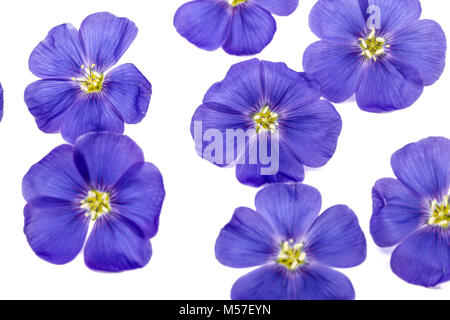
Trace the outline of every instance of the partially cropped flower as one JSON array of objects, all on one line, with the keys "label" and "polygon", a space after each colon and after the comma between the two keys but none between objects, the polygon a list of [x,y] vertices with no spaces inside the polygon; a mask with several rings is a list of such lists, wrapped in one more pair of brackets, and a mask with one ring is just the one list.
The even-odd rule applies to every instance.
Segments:
[{"label": "partially cropped flower", "polygon": [[355,214],[346,206],[340,205],[329,208],[320,215],[321,203],[321,195],[315,188],[300,184],[274,184],[264,188],[256,196],[256,211],[242,207],[236,210],[230,222],[222,229],[215,246],[216,257],[224,265],[236,268],[261,267],[237,280],[231,291],[231,298],[238,300],[349,300],[355,298],[355,292],[349,279],[343,274],[331,268],[349,268],[360,264],[366,259],[366,241]]},{"label": "partially cropped flower", "polygon": [[196,111],[192,120],[191,130],[200,156],[219,166],[237,166],[236,174],[239,181],[247,185],[258,186],[268,183],[293,181],[298,182],[304,180],[304,165],[310,167],[320,167],[326,164],[335,152],[342,125],[341,118],[333,106],[328,101],[320,100],[321,94],[320,85],[306,74],[293,71],[283,63],[275,63],[253,59],[232,66],[224,80],[212,86],[206,94],[201,105]]},{"label": "partially cropped flower", "polygon": [[379,113],[393,111],[409,107],[421,96],[425,86],[431,85],[439,79],[444,69],[447,48],[445,35],[439,24],[431,20],[419,20],[421,15],[421,6],[419,0],[319,0],[310,13],[310,28],[322,40],[309,46],[304,54],[303,61],[304,70],[314,75],[321,84],[325,98],[336,103],[345,101],[355,94],[357,103],[362,110]]},{"label": "partially cropped flower", "polygon": [[2,120],[4,112],[4,99],[3,88],[1,84],[0,85],[0,121]]},{"label": "partially cropped flower", "polygon": [[122,133],[124,129],[124,122],[131,124],[140,122],[146,114],[151,96],[151,86],[149,82],[133,64],[125,64],[111,70],[128,48],[136,37],[138,30],[134,23],[126,18],[119,18],[109,13],[103,12],[88,16],[83,22],[79,31],[69,24],[63,24],[52,29],[46,38],[33,51],[29,60],[29,67],[32,73],[42,79],[28,86],[25,92],[25,101],[39,128],[46,133],[54,133],[61,132],[64,139],[72,144],[79,136],[92,131],[106,131]]},{"label": "partially cropped flower", "polygon": [[[165,194],[162,177],[158,169],[153,164],[145,162],[143,152],[130,138],[113,133],[88,133],[78,139],[74,145],[63,145],[56,148],[40,162],[33,166],[23,179],[23,194],[27,202],[24,212],[25,220],[24,232],[31,247],[40,258],[55,264],[65,264],[73,260],[84,247],[84,257],[86,265],[93,270],[116,272],[144,267],[150,260],[152,253],[150,239],[157,233],[161,208]],[[90,221],[94,223],[93,229],[87,239]]]},{"label": "partially cropped flower", "polygon": [[271,14],[286,16],[294,12],[298,5],[298,0],[196,0],[187,3],[180,7],[174,16],[174,25],[178,32],[190,42],[202,49],[209,50],[215,50],[221,47],[229,54],[238,55],[252,55],[260,52],[271,42],[276,31],[276,23]]},{"label": "partially cropped flower", "polygon": [[373,215],[371,221],[371,234],[376,244],[381,247],[390,247],[398,245],[393,252],[391,259],[391,266],[394,273],[402,279],[409,283],[428,287],[432,287],[450,280],[450,140],[439,137],[433,137],[408,145],[394,154],[391,160],[391,164],[397,179],[386,178],[378,181],[373,190]]}]

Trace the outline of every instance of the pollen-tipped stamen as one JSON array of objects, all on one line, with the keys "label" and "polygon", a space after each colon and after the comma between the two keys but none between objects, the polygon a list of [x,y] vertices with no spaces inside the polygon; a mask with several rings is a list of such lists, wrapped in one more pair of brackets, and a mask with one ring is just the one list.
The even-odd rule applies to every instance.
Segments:
[{"label": "pollen-tipped stamen", "polygon": [[303,243],[296,243],[292,240],[285,241],[281,244],[281,248],[280,252],[276,261],[277,263],[282,265],[288,269],[294,271],[304,264],[306,261],[306,254],[303,249],[304,245]]},{"label": "pollen-tipped stamen", "polygon": [[100,217],[111,212],[110,195],[109,193],[95,190],[90,190],[88,194],[85,199],[80,202],[80,208],[86,210],[86,217],[90,217],[92,221],[96,220]]},{"label": "pollen-tipped stamen", "polygon": [[83,91],[87,93],[92,93],[99,92],[102,90],[104,78],[104,75],[99,73],[100,72],[95,71],[95,64],[93,64],[89,67],[81,66],[81,70],[84,76],[80,78],[72,78],[72,80],[77,82],[80,86]]},{"label": "pollen-tipped stamen", "polygon": [[431,206],[431,215],[428,221],[428,224],[434,226],[438,226],[446,229],[450,227],[450,211],[449,196],[444,196],[443,201],[439,203],[436,199],[432,201]]},{"label": "pollen-tipped stamen", "polygon": [[254,120],[255,124],[255,128],[257,133],[260,133],[261,130],[266,130],[271,132],[275,132],[278,127],[278,121],[279,115],[276,113],[271,111],[269,107],[270,106],[266,106],[261,109],[261,111],[253,115],[252,118]]},{"label": "pollen-tipped stamen", "polygon": [[376,37],[376,30],[372,29],[371,33],[365,38],[367,39],[359,38],[360,44],[362,51],[362,55],[368,59],[371,60],[377,61],[379,57],[385,54],[385,48],[389,48],[391,46],[386,43],[386,39],[381,37]]},{"label": "pollen-tipped stamen", "polygon": [[248,1],[249,0],[229,0],[228,3],[229,1],[230,5],[234,7],[244,3]]}]

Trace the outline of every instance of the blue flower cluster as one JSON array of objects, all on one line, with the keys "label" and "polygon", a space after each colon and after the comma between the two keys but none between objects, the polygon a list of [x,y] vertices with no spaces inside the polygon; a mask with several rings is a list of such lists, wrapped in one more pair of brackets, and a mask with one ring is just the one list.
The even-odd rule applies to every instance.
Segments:
[{"label": "blue flower cluster", "polygon": [[[259,267],[236,281],[231,290],[231,299],[322,299],[355,299],[355,292],[350,280],[335,268],[349,268],[362,264],[366,258],[366,240],[355,213],[346,205],[333,206],[321,213],[322,201],[318,190],[302,183],[305,177],[305,167],[320,168],[328,163],[336,151],[343,121],[333,105],[354,97],[361,110],[379,113],[410,107],[421,95],[424,89],[438,80],[445,67],[446,37],[439,24],[431,20],[420,20],[421,8],[419,0],[318,0],[310,14],[310,28],[321,40],[308,46],[303,58],[304,72],[294,71],[285,64],[254,59],[234,64],[223,79],[210,87],[192,118],[191,131],[199,156],[220,167],[236,167],[236,178],[244,185],[263,188],[256,194],[255,209],[243,207],[236,209],[229,223],[221,230],[215,245],[216,258],[220,263],[233,268]],[[60,133],[67,143],[56,148],[30,169],[23,179],[23,195],[26,201],[24,231],[30,246],[39,257],[55,265],[71,262],[83,249],[86,266],[94,270],[116,272],[144,267],[153,255],[150,240],[156,235],[165,194],[163,179],[157,167],[146,161],[140,147],[123,133],[125,124],[138,124],[146,115],[152,92],[151,84],[133,64],[115,66],[136,37],[139,30],[132,21],[104,12],[88,16],[78,30],[68,23],[55,27],[30,55],[29,68],[40,79],[25,88],[25,101],[39,128],[45,133]],[[395,247],[390,264],[394,273],[409,283],[430,287],[450,280],[450,139],[433,137],[406,146],[392,156],[392,167],[397,179],[386,178],[378,181],[373,189],[373,212],[370,229],[374,242],[381,247]],[[299,0],[195,0],[182,5],[174,16],[174,25],[179,34],[201,49],[214,50],[222,47],[227,53],[241,56],[259,53],[271,42],[277,28],[273,15],[288,16],[296,10]],[[3,91],[0,86],[0,118],[3,114]]]},{"label": "blue flower cluster", "polygon": [[[223,80],[210,87],[192,119],[191,130],[199,156],[220,167],[236,167],[236,177],[241,183],[255,187],[266,186],[256,195],[256,210],[238,207],[229,223],[222,229],[216,243],[216,258],[224,265],[236,268],[262,267],[237,280],[231,291],[231,299],[353,299],[355,295],[351,282],[342,274],[331,269],[352,267],[362,263],[366,256],[366,242],[355,215],[347,206],[334,206],[318,216],[321,205],[321,195],[314,188],[301,184],[305,176],[304,167],[323,167],[334,156],[342,126],[341,118],[331,102],[338,103],[349,100],[354,95],[361,110],[379,113],[394,111],[411,106],[421,95],[425,86],[431,85],[439,79],[445,67],[446,37],[439,24],[431,20],[420,20],[421,8],[419,0],[318,0],[309,16],[310,28],[321,40],[307,47],[303,59],[304,73],[291,70],[283,63],[276,63],[254,59],[233,65]],[[444,138],[430,138],[406,147],[393,156],[392,166],[399,180],[383,179],[376,183],[373,193],[373,214],[371,232],[374,240],[381,248],[398,245],[392,256],[392,270],[405,281],[428,287],[450,280],[450,141]],[[183,5],[175,16],[174,24],[178,32],[189,41],[202,49],[213,50],[221,46],[228,54],[247,55],[259,52],[269,43],[275,30],[273,19],[262,19],[263,10],[281,15],[289,15],[297,7],[297,1],[268,0],[196,0]]]},{"label": "blue flower cluster", "polygon": [[[23,179],[23,195],[27,202],[24,212],[25,220],[24,232],[31,247],[40,258],[55,264],[64,264],[73,260],[84,247],[85,264],[93,270],[116,272],[144,267],[151,258],[152,250],[149,240],[158,232],[159,218],[165,194],[161,173],[153,164],[146,162],[142,151],[132,139],[122,135],[125,123],[137,123],[144,118],[150,102],[151,84],[133,64],[126,64],[111,70],[136,37],[138,30],[132,21],[105,12],[91,15],[84,20],[79,30],[69,24],[63,24],[52,29],[47,36],[32,52],[29,62],[30,71],[42,79],[28,86],[25,92],[25,101],[39,128],[46,133],[60,132],[65,140],[70,143],[57,147],[30,169]],[[90,221],[95,225],[88,237]]]}]

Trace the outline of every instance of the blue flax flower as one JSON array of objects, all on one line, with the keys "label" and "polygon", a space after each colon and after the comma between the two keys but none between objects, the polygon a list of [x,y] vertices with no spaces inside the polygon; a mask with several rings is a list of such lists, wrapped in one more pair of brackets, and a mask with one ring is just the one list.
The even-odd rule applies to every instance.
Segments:
[{"label": "blue flax flower", "polygon": [[4,97],[3,88],[1,84],[0,85],[0,121],[2,120],[4,112]]},{"label": "blue flax flower", "polygon": [[128,48],[136,37],[138,30],[133,22],[125,18],[120,18],[105,12],[91,15],[84,20],[79,31],[69,24],[63,24],[52,29],[46,38],[33,51],[29,60],[29,67],[32,73],[42,79],[28,86],[25,92],[25,101],[39,128],[46,133],[54,133],[61,132],[64,139],[71,143],[85,133],[93,131],[108,131],[122,133],[124,129],[124,122],[132,124],[140,122],[147,112],[151,95],[151,86],[149,82],[133,64],[125,64],[111,70]]},{"label": "blue flax flower", "polygon": [[347,206],[341,205],[331,207],[320,215],[321,203],[321,195],[315,188],[301,184],[273,184],[262,189],[256,196],[256,211],[242,207],[236,210],[231,220],[221,231],[215,246],[216,257],[224,265],[236,268],[261,267],[237,280],[231,291],[231,298],[239,300],[341,300],[354,299],[355,295],[351,282],[345,275],[332,269],[353,267],[362,263],[366,257],[366,241],[355,214]]},{"label": "blue flax flower", "polygon": [[321,40],[309,46],[304,54],[303,62],[304,70],[314,75],[322,85],[324,98],[336,103],[345,101],[355,94],[357,103],[362,110],[379,113],[398,110],[411,106],[421,95],[425,86],[431,85],[439,79],[444,69],[446,50],[446,37],[439,24],[431,20],[420,20],[421,6],[419,0],[319,0],[310,13],[310,28]]},{"label": "blue flax flower", "polygon": [[298,0],[195,0],[187,3],[180,7],[175,15],[174,25],[178,32],[190,42],[202,49],[209,50],[215,50],[221,47],[229,54],[238,55],[252,55],[260,52],[271,42],[276,30],[276,23],[271,14],[286,16],[294,12],[298,5]]},{"label": "blue flax flower", "polygon": [[[326,164],[334,154],[342,126],[341,118],[331,103],[320,99],[322,93],[318,82],[309,78],[307,74],[295,72],[282,63],[275,63],[254,59],[233,65],[224,80],[212,86],[206,94],[201,105],[193,116],[191,129],[199,155],[218,166],[229,166],[236,165],[236,176],[241,183],[257,187],[267,183],[296,181],[297,182],[304,180],[304,165],[310,167],[320,167]],[[270,156],[268,160],[262,157],[265,148]],[[216,145],[215,152],[211,152],[211,145]],[[241,137],[245,131],[245,140],[236,138]],[[208,143],[213,135],[215,139],[212,143]],[[234,143],[234,149],[227,146]]]},{"label": "blue flax flower", "polygon": [[450,280],[450,139],[433,137],[409,145],[393,154],[391,164],[397,179],[386,178],[378,181],[373,190],[373,215],[371,221],[371,234],[377,245],[381,247],[391,247],[397,245],[391,257],[391,266],[394,273],[407,282],[427,287],[431,287]]},{"label": "blue flax flower", "polygon": [[[25,220],[24,232],[31,247],[40,258],[55,264],[65,264],[73,260],[84,247],[84,257],[86,265],[93,270],[112,272],[124,271],[143,267],[148,263],[152,254],[150,240],[157,232],[161,208],[165,194],[162,177],[158,169],[150,163],[144,161],[142,150],[129,138],[115,133],[95,132],[80,137],[73,145],[63,145],[56,148],[42,160],[31,168],[23,180],[23,194],[27,202],[24,212]],[[86,242],[90,221],[94,222],[93,228]]]}]

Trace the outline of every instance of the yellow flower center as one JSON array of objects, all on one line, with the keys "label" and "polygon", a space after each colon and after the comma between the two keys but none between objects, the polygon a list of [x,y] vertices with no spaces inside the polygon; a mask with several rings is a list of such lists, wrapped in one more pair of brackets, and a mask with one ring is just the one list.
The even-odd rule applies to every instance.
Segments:
[{"label": "yellow flower center", "polygon": [[256,131],[258,133],[262,130],[270,130],[268,131],[273,132],[277,129],[278,125],[278,118],[279,118],[278,114],[273,112],[270,110],[269,106],[264,106],[261,111],[252,116],[253,121],[254,119]]},{"label": "yellow flower center", "polygon": [[72,78],[72,80],[77,82],[82,90],[87,93],[93,93],[100,92],[102,89],[104,79],[104,75],[99,73],[94,69],[96,64],[93,64],[89,67],[85,67],[84,65],[81,67],[83,75],[81,78]]},{"label": "yellow flower center", "polygon": [[431,225],[435,226],[439,226],[446,229],[449,228],[450,224],[450,213],[449,196],[445,196],[443,201],[439,204],[437,200],[433,200],[431,206],[431,216],[428,221],[428,224]]},{"label": "yellow flower center", "polygon": [[286,241],[281,244],[281,249],[276,262],[282,265],[288,269],[294,271],[306,262],[306,255],[302,248],[304,247],[303,243],[296,243],[295,245],[293,240],[289,240],[291,241]]},{"label": "yellow flower center", "polygon": [[378,57],[385,53],[385,48],[391,47],[386,42],[385,38],[379,37],[376,36],[376,30],[372,29],[371,33],[368,35],[366,39],[360,38],[360,46],[362,50],[362,55],[368,59],[371,60],[377,61]]},{"label": "yellow flower center", "polygon": [[230,5],[234,7],[239,5],[248,1],[249,0],[229,0],[228,3],[229,1]]},{"label": "yellow flower center", "polygon": [[101,192],[96,190],[90,190],[88,194],[85,199],[80,202],[80,208],[86,210],[86,217],[90,217],[92,221],[96,220],[100,217],[106,214],[110,213],[111,209],[110,201],[110,197],[109,193],[105,192]]}]

